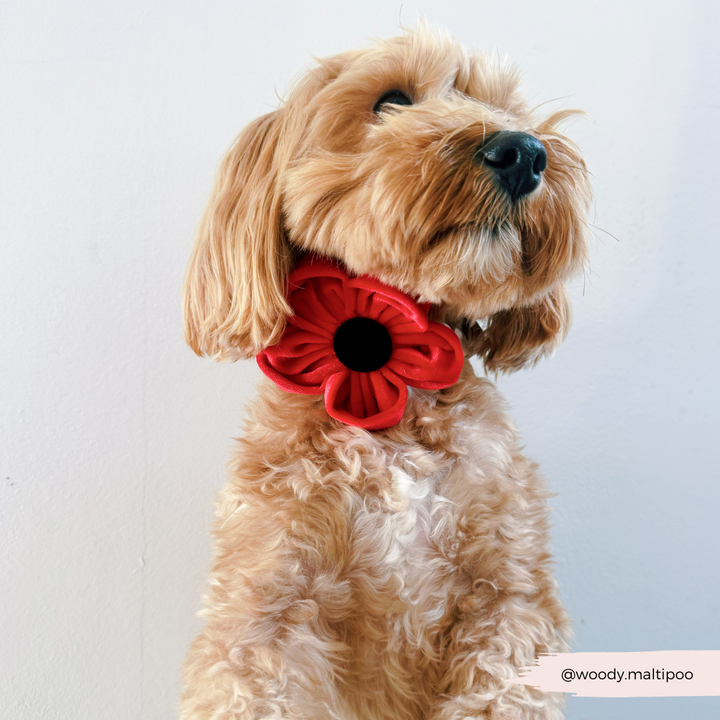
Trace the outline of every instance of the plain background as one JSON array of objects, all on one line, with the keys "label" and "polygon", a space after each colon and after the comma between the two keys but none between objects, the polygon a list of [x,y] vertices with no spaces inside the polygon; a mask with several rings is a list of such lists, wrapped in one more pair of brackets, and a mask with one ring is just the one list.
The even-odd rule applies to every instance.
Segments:
[{"label": "plain background", "polygon": [[[0,299],[2,350],[0,354],[0,716],[17,720],[168,720],[175,716],[180,661],[202,622],[196,617],[210,561],[212,505],[258,372],[253,362],[222,366],[195,357],[182,341],[180,286],[195,227],[223,152],[247,121],[270,110],[314,55],[322,56],[396,34],[422,14],[472,48],[496,49],[518,61],[532,102],[587,109],[593,120],[575,122],[566,130],[584,150],[595,187],[592,260],[585,277],[573,285],[575,327],[559,353],[533,370],[500,380],[529,451],[540,463],[553,491],[554,551],[563,598],[575,623],[575,651],[720,649],[719,510],[720,403],[717,283],[719,262],[720,70],[718,4],[713,0],[690,2],[608,0],[389,2],[94,2],[6,0],[0,12]],[[571,720],[718,719],[720,698],[612,700],[570,699]]]}]

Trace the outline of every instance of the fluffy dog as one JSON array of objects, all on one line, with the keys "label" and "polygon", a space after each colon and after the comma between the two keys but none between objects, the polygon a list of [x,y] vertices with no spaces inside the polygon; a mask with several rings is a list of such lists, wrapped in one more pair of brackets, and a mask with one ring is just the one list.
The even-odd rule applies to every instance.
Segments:
[{"label": "fluffy dog", "polygon": [[[217,507],[215,555],[205,613],[206,627],[193,644],[184,667],[183,720],[238,720],[266,718],[385,720],[488,718],[561,718],[562,697],[508,682],[540,653],[563,651],[569,625],[548,566],[546,492],[535,465],[523,456],[503,399],[489,380],[476,377],[467,359],[459,382],[444,390],[411,389],[402,420],[394,427],[374,432],[342,424],[328,416],[320,396],[289,394],[266,380],[253,407]],[[533,363],[560,344],[571,317],[563,283],[583,266],[586,255],[587,172],[576,147],[556,130],[569,111],[538,120],[521,96],[516,72],[483,55],[470,54],[451,40],[421,28],[398,38],[318,61],[279,108],[248,125],[222,162],[189,267],[184,296],[187,341],[198,354],[232,360],[256,355],[280,341],[292,311],[287,300],[288,273],[308,252],[339,262],[352,274],[366,274],[432,305],[431,317],[462,334],[466,358],[477,355],[490,371],[510,371]]]}]

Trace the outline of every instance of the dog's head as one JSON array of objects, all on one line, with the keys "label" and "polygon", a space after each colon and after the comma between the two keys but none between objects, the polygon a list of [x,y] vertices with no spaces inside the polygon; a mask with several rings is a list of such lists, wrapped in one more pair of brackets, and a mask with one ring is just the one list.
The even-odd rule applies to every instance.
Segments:
[{"label": "dog's head", "polygon": [[300,81],[281,108],[252,122],[240,135],[221,165],[188,271],[185,290],[186,339],[196,352],[220,359],[250,356],[279,341],[291,310],[285,300],[287,274],[302,253],[310,252],[340,260],[351,272],[368,274],[436,306],[435,317],[465,331],[470,351],[479,354],[491,370],[511,370],[533,362],[562,341],[569,322],[569,307],[562,283],[581,268],[586,256],[586,208],[590,197],[585,166],[574,145],[555,130],[568,113],[563,111],[541,121],[531,115],[520,93],[517,74],[482,55],[470,54],[454,42],[422,29],[362,50],[324,59]]}]

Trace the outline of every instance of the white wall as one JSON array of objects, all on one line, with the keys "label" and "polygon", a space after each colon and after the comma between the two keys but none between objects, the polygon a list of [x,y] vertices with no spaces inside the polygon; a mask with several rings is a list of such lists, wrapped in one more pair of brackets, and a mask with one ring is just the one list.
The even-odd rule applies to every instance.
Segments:
[{"label": "white wall", "polygon": [[[576,624],[575,650],[720,649],[718,549],[720,543],[718,329],[717,311],[720,67],[716,39],[720,25],[716,2],[606,0],[390,2],[142,2],[102,3],[5,0],[0,17],[0,338],[0,445],[0,717],[21,720],[172,719],[182,657],[200,622],[195,618],[209,565],[211,504],[258,372],[252,362],[223,367],[197,358],[183,345],[179,301],[181,280],[193,233],[222,151],[246,122],[271,108],[312,54],[323,55],[360,45],[369,37],[394,35],[421,12],[472,47],[497,48],[520,61],[532,99],[586,108],[594,121],[574,124],[569,133],[581,144],[596,180],[595,243],[590,272],[574,286],[575,326],[563,349],[535,370],[501,380],[532,455],[540,461],[555,493],[554,547],[562,593]],[[707,719],[720,717],[720,698],[701,699],[571,700],[569,718]]]}]

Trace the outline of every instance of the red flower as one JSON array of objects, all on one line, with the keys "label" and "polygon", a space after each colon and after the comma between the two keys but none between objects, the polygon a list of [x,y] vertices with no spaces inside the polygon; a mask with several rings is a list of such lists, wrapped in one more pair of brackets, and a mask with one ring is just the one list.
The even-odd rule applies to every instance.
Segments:
[{"label": "red flower", "polygon": [[328,415],[342,422],[371,430],[383,429],[397,424],[403,414],[408,394],[406,385],[427,389],[445,388],[457,382],[463,363],[463,355],[458,337],[446,326],[427,319],[428,304],[419,304],[407,295],[368,276],[350,277],[344,270],[328,260],[307,255],[289,276],[289,302],[295,311],[280,342],[261,353],[257,358],[260,369],[285,391],[306,394],[324,394]]}]

